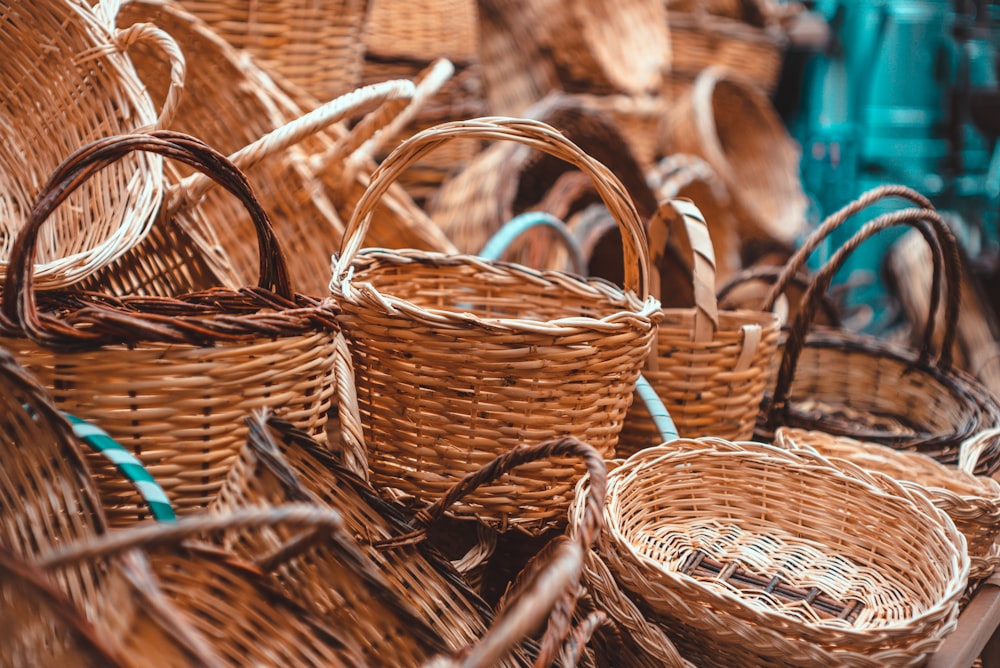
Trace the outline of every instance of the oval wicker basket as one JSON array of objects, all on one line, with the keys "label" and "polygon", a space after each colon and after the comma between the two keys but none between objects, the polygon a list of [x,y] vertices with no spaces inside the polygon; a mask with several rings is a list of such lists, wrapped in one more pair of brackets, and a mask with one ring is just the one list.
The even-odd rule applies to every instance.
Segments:
[{"label": "oval wicker basket", "polygon": [[986,431],[963,442],[960,451],[958,469],[947,467],[929,457],[916,452],[901,451],[876,443],[867,443],[818,431],[781,427],[775,434],[775,445],[792,450],[812,450],[836,463],[839,458],[863,468],[885,474],[903,483],[916,485],[936,506],[947,514],[966,538],[971,564],[969,580],[976,583],[992,574],[1000,561],[994,547],[1000,528],[1000,482],[985,476],[977,476],[972,473],[985,450],[994,446],[997,430]]},{"label": "oval wicker basket", "polygon": [[[425,500],[438,496],[462,476],[517,444],[573,435],[608,455],[613,453],[635,383],[654,337],[659,303],[648,297],[648,261],[644,229],[622,185],[607,169],[546,124],[525,119],[487,118],[439,125],[405,141],[381,164],[349,224],[330,286],[342,310],[338,319],[351,347],[373,483]],[[566,160],[591,176],[599,193],[618,220],[625,243],[625,291],[607,282],[460,255],[371,249],[358,253],[375,203],[395,177],[415,159],[451,138],[518,141]],[[555,460],[537,465],[482,489],[454,510],[456,515],[475,516],[490,524],[538,531],[563,519],[575,480],[581,473],[578,463]]]},{"label": "oval wicker basket", "polygon": [[[982,431],[1000,426],[1000,404],[975,378],[952,365],[951,355],[960,294],[958,278],[960,260],[955,239],[939,215],[930,208],[913,208],[889,212],[865,224],[854,236],[842,244],[810,282],[789,329],[772,395],[762,410],[756,435],[763,440],[769,439],[779,425],[812,429],[925,453],[946,464],[957,464],[960,442]],[[916,227],[933,249],[934,264],[928,318],[920,351],[843,330],[824,330],[807,337],[819,300],[848,256],[868,238],[885,229],[902,225]],[[790,260],[768,296],[767,305],[774,304],[788,278],[796,273],[814,247],[831,231],[871,204],[887,197],[900,197],[923,205],[927,199],[903,186],[886,186],[872,190],[826,220]],[[990,474],[1000,466],[1000,439],[995,439],[976,465],[975,473]],[[943,291],[946,317],[941,352],[935,357],[933,351],[935,314]]]},{"label": "oval wicker basket", "polygon": [[[0,120],[0,281],[6,275],[11,248],[41,185],[64,158],[84,144],[104,136],[167,124],[175,111],[184,77],[184,58],[166,33],[146,25],[119,32],[84,0],[17,0],[4,4],[0,46],[4,56],[0,71],[0,88],[5,92]],[[53,215],[51,231],[39,245],[36,273],[41,288],[65,287],[91,275],[141,241],[148,232],[162,197],[163,161],[158,156],[138,154],[98,174]],[[155,42],[155,67],[171,84],[160,118],[125,50],[140,42]]]},{"label": "oval wicker basket", "polygon": [[848,473],[813,453],[787,451],[757,443],[736,444],[718,439],[683,439],[639,452],[609,474],[605,522],[599,551],[622,588],[662,623],[685,656],[702,665],[834,665],[849,666],[920,665],[953,628],[970,569],[964,538],[948,517],[917,491],[905,489],[888,477],[854,468]]},{"label": "oval wicker basket", "polygon": [[[244,175],[222,155],[190,136],[165,131],[108,138],[91,144],[70,156],[51,178],[17,240],[3,296],[4,337],[0,341],[53,390],[60,409],[97,424],[136,455],[165,490],[179,515],[206,505],[221,484],[246,432],[238,418],[257,408],[272,407],[322,440],[335,386],[335,363],[338,331],[330,301],[294,294],[289,284],[283,256],[269,224]],[[259,286],[237,290],[220,288],[178,297],[114,297],[106,294],[70,290],[38,292],[34,286],[31,260],[40,230],[52,210],[78,185],[104,166],[136,150],[158,152],[209,174],[248,207],[255,224],[260,251]],[[106,503],[118,509],[111,517],[112,524],[130,522],[145,504],[133,487],[116,474],[98,476]],[[96,472],[110,472],[112,467],[97,454],[90,461]]]},{"label": "oval wicker basket", "polygon": [[697,77],[690,91],[677,102],[665,124],[667,135],[665,141],[668,152],[692,154],[705,159],[723,180],[729,190],[738,219],[741,240],[760,238],[791,244],[804,229],[807,202],[800,183],[800,152],[766,95],[753,84],[717,66],[704,69]]},{"label": "oval wicker basket", "polygon": [[[708,223],[691,200],[664,200],[647,226],[652,250],[652,282],[655,296],[659,297],[660,269],[665,259],[665,247],[670,236],[683,235],[692,253],[693,308],[665,308],[657,330],[655,350],[643,374],[659,396],[682,437],[712,436],[735,440],[751,438],[754,430],[777,350],[781,322],[773,312],[746,310],[719,310],[716,299],[714,251]],[[619,441],[618,455],[625,457],[639,450],[663,442],[643,402],[633,402]]]}]

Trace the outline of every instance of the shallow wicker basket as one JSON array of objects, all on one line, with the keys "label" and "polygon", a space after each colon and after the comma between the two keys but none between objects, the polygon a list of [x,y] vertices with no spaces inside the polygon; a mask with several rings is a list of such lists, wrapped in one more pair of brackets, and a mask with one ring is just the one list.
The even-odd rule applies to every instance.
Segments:
[{"label": "shallow wicker basket", "polygon": [[775,433],[775,445],[792,450],[812,450],[836,463],[840,458],[865,469],[883,473],[905,484],[909,483],[919,487],[938,508],[947,513],[966,539],[971,562],[970,583],[977,582],[991,575],[999,563],[994,548],[995,539],[1000,532],[1000,483],[992,478],[973,474],[979,458],[987,448],[995,448],[996,430],[984,432],[964,442],[961,447],[958,468],[947,467],[929,457],[916,452],[901,451],[875,443],[867,443],[818,431],[783,427]]},{"label": "shallow wicker basket", "polygon": [[[4,56],[0,71],[4,102],[0,115],[0,278],[5,276],[12,244],[37,194],[38,187],[67,155],[86,143],[104,136],[167,124],[175,113],[184,76],[184,58],[168,35],[152,26],[137,26],[120,32],[84,0],[17,0],[3,5],[0,45]],[[42,288],[65,287],[92,274],[141,241],[148,232],[162,196],[163,164],[158,156],[142,155],[129,158],[96,176],[53,215],[51,231],[39,245],[36,274]],[[154,42],[156,68],[171,85],[159,119],[150,97],[125,50],[140,42]]]},{"label": "shallow wicker basket", "polygon": [[[571,435],[611,456],[637,379],[654,337],[659,303],[648,297],[648,261],[644,229],[621,183],[605,168],[548,125],[526,119],[488,118],[439,125],[407,140],[381,164],[350,222],[330,286],[342,310],[338,319],[352,350],[373,484],[426,500],[442,494],[459,478],[515,445]],[[375,203],[395,177],[413,160],[454,137],[518,141],[566,160],[591,176],[597,189],[618,220],[625,243],[625,291],[609,283],[468,256],[372,249],[358,253]],[[563,520],[575,479],[582,473],[577,463],[552,459],[482,488],[454,510],[456,515],[475,516],[488,523],[537,531]]]},{"label": "shallow wicker basket", "polygon": [[[693,255],[691,278],[694,286],[694,308],[662,308],[663,319],[658,326],[654,353],[643,373],[659,396],[682,437],[712,436],[736,440],[750,438],[753,433],[777,352],[780,322],[773,312],[748,310],[719,310],[716,300],[714,251],[708,224],[693,202],[679,200],[665,200],[648,225],[652,254],[652,281],[655,296],[659,297],[660,269],[665,259],[665,245],[672,235],[683,235]],[[663,441],[643,402],[634,402],[621,435],[617,454],[623,457]]]},{"label": "shallow wicker basket", "polygon": [[948,517],[921,494],[879,474],[837,468],[814,453],[792,452],[757,443],[736,444],[718,439],[683,439],[639,452],[611,473],[599,552],[622,588],[662,623],[685,656],[701,665],[836,665],[849,666],[920,665],[954,627],[970,567],[964,538]]}]

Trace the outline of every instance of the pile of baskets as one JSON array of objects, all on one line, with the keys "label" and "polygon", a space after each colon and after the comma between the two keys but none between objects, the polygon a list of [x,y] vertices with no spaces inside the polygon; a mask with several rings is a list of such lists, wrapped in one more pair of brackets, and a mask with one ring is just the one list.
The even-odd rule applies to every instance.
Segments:
[{"label": "pile of baskets", "polygon": [[[372,3],[10,0],[0,8],[5,103],[0,114],[0,431],[0,665],[565,665],[921,665],[939,648],[977,588],[999,564],[1000,402],[951,360],[961,257],[951,231],[927,199],[903,187],[876,188],[814,228],[793,254],[790,245],[807,229],[794,147],[787,144],[757,84],[722,67],[697,68],[683,40],[682,4],[631,2],[606,27],[654,36],[637,43],[642,67],[618,68],[622,48],[594,28],[612,3],[488,2]],[[834,275],[854,248],[885,228],[916,228],[931,250],[933,272],[924,344],[918,351],[814,322]],[[523,53],[546,53],[551,71],[518,90],[479,91],[474,104],[446,104],[473,75],[498,82],[481,56],[502,42],[501,30],[534,17]],[[773,241],[787,252],[763,294],[735,305],[725,294],[740,273],[746,239]],[[637,131],[625,100],[653,100],[666,85],[667,40],[693,80],[678,103]],[[872,218],[814,274],[803,271],[810,253],[853,215]],[[512,116],[486,113],[528,90],[543,94]],[[870,206],[892,198],[910,206],[875,217]],[[740,19],[697,13],[702,23]],[[429,192],[419,170],[436,172]]]}]

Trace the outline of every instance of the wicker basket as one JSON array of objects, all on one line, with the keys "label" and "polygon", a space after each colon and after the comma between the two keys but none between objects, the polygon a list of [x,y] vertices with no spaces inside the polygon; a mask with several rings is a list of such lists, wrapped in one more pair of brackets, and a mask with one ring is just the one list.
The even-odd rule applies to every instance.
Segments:
[{"label": "wicker basket", "polygon": [[915,452],[898,451],[883,445],[863,442],[822,432],[783,427],[775,433],[775,445],[792,450],[809,449],[837,463],[835,458],[847,460],[864,469],[883,473],[901,482],[914,484],[940,509],[948,515],[966,538],[971,564],[969,577],[970,583],[977,583],[992,574],[999,563],[993,544],[1000,531],[1000,483],[989,477],[972,475],[977,462],[986,449],[994,447],[997,430],[984,432],[964,442],[961,447],[959,469],[946,467],[929,457]]},{"label": "wicker basket", "polygon": [[800,179],[799,147],[791,137],[766,95],[751,83],[716,66],[701,71],[691,90],[678,101],[666,123],[666,151],[696,155],[706,160],[727,185],[738,218],[740,235],[743,240],[758,238],[792,244],[803,230],[807,200],[802,190]]},{"label": "wicker basket", "polygon": [[[17,1],[5,3],[0,39],[4,57],[0,73],[0,86],[5,92],[0,124],[0,275],[5,277],[12,244],[37,193],[37,188],[68,154],[82,145],[103,136],[169,123],[176,109],[184,76],[184,59],[169,36],[149,25],[118,32],[97,12],[82,0]],[[37,274],[40,288],[64,287],[85,278],[144,239],[162,197],[163,163],[159,156],[141,155],[126,160],[101,173],[71,198],[69,203],[54,213],[51,231],[39,245]],[[155,43],[155,68],[171,86],[159,117],[125,50],[134,51],[142,41]]]},{"label": "wicker basket", "polygon": [[[387,82],[346,93],[307,114],[286,100],[277,83],[197,19],[174,3],[157,0],[135,0],[125,3],[116,14],[119,25],[152,22],[170,32],[193,63],[207,64],[189,68],[184,99],[171,129],[191,134],[229,155],[253,182],[258,199],[267,211],[284,250],[298,260],[288,266],[296,288],[308,295],[325,295],[330,258],[344,228],[337,211],[306,157],[324,152],[333,139],[310,136],[339,122],[381,104],[395,112],[414,95],[411,82]],[[141,293],[167,296],[222,285],[233,288],[253,282],[258,261],[253,224],[244,210],[223,192],[209,192],[210,179],[191,177],[172,165],[176,180],[188,177],[172,188],[163,223],[157,225],[151,238],[87,286],[105,292],[111,284],[119,295]],[[135,48],[132,59],[158,98],[166,84],[149,49]],[[191,273],[191,265],[208,264],[210,269]],[[378,128],[363,124],[362,131],[373,132]],[[357,144],[368,136],[351,136]],[[329,161],[345,158],[336,152]],[[150,273],[150,265],[162,265]],[[185,243],[175,242],[179,234]]]},{"label": "wicker basket", "polygon": [[[984,430],[1000,426],[1000,404],[978,381],[952,365],[950,354],[958,308],[958,257],[955,239],[936,211],[926,208],[893,211],[867,223],[833,254],[825,266],[814,276],[788,332],[774,390],[762,412],[757,435],[768,440],[779,425],[811,429],[925,453],[946,464],[957,464],[960,442]],[[903,224],[916,227],[932,247],[935,259],[929,312],[922,348],[918,351],[841,330],[823,330],[806,339],[819,297],[827,291],[834,275],[852,251],[879,231]],[[871,191],[824,222],[786,265],[786,274],[793,275],[824,236],[867,205],[891,196],[926,202],[919,194],[903,187],[884,187]],[[943,286],[945,293],[945,332],[940,354],[933,358],[934,320]],[[975,473],[988,474],[1000,468],[1000,441],[980,458]],[[767,302],[772,305],[786,282],[783,275],[773,287]]]},{"label": "wicker basket", "polygon": [[0,665],[37,665],[16,651],[40,651],[33,641],[45,643],[41,650],[52,654],[73,638],[57,633],[68,624],[81,632],[76,637],[89,646],[133,665],[176,659],[175,665],[206,665],[204,648],[176,622],[174,610],[148,602],[125,586],[132,572],[121,566],[97,561],[54,570],[39,570],[34,564],[57,548],[106,533],[108,527],[97,488],[69,423],[60,415],[51,397],[9,353],[0,349],[0,451],[4,464],[0,469],[0,551],[3,555],[0,582],[5,643],[0,644]]},{"label": "wicker basket", "polygon": [[362,35],[369,0],[344,0],[317,2],[309,0],[182,0],[183,7],[205,21],[218,34],[236,48],[248,51],[257,63],[266,69],[273,70],[319,99],[326,100],[349,92],[360,84],[364,50]]},{"label": "wicker basket", "polygon": [[918,492],[905,489],[890,478],[855,468],[848,474],[817,455],[751,443],[735,444],[718,439],[679,440],[638,453],[610,473],[604,530],[598,550],[621,587],[660,622],[684,654],[700,665],[832,665],[851,666],[920,665],[953,628],[970,568],[964,538],[947,516]]},{"label": "wicker basket", "polygon": [[[668,237],[680,233],[686,238],[693,254],[692,274],[695,306],[691,308],[663,308],[664,317],[658,327],[655,357],[643,373],[662,400],[681,437],[713,436],[735,440],[747,439],[752,436],[777,349],[780,325],[775,313],[764,311],[719,311],[716,300],[714,252],[708,224],[696,206],[688,200],[666,200],[648,225],[653,258],[652,285],[659,291],[659,271]],[[621,456],[627,456],[642,449],[663,442],[660,430],[656,428],[643,402],[633,402],[616,451]]]},{"label": "wicker basket", "polygon": [[[525,119],[491,118],[444,124],[410,138],[381,164],[349,224],[330,286],[343,311],[338,318],[354,354],[357,386],[373,483],[425,500],[445,492],[457,479],[517,444],[562,436],[575,436],[610,456],[655,332],[659,304],[648,296],[645,231],[621,183],[607,170],[548,125]],[[626,291],[603,281],[587,281],[557,272],[543,272],[468,256],[451,256],[415,251],[359,250],[375,203],[391,182],[414,159],[454,137],[518,141],[564,159],[590,175],[610,210],[614,211],[625,240]],[[562,519],[580,465],[555,460],[483,488],[455,510],[457,515],[476,516],[488,523],[536,531]]]},{"label": "wicker basket", "polygon": [[[91,144],[69,158],[51,179],[17,242],[3,296],[6,337],[0,340],[53,391],[59,408],[97,424],[140,458],[182,515],[208,503],[222,482],[246,432],[238,419],[255,408],[272,406],[321,440],[335,387],[334,365],[337,331],[330,302],[294,294],[289,285],[284,260],[264,212],[257,203],[244,176],[229,161],[203,143],[183,134],[161,132],[114,137]],[[50,212],[92,173],[134,150],[154,151],[202,169],[244,202],[254,219],[261,250],[259,287],[236,290],[219,288],[178,298],[115,297],[78,291],[35,293],[31,262],[37,237]],[[97,455],[90,461],[100,480],[103,497],[118,499],[111,523],[127,522],[140,509],[141,499],[118,475],[103,475],[109,465]]]}]

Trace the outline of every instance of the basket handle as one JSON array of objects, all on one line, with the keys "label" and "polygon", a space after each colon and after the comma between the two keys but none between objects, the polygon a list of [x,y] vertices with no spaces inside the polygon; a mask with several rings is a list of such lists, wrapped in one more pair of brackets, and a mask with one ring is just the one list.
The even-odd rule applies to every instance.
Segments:
[{"label": "basket handle", "polygon": [[515,216],[508,221],[490,238],[479,252],[479,256],[492,260],[500,260],[515,240],[532,228],[544,226],[554,230],[556,236],[570,254],[573,272],[582,275],[586,273],[586,267],[582,249],[578,241],[561,219],[543,211],[528,211]]},{"label": "basket handle", "polygon": [[[553,555],[542,555],[546,565],[539,567],[537,558],[525,568],[529,573],[528,582],[534,582],[536,578],[551,578],[555,576],[539,574],[553,569],[565,570],[571,558],[577,575],[576,579],[571,579],[549,606],[560,605],[553,612],[546,632],[539,644],[539,652],[535,666],[548,666],[558,654],[570,624],[583,555],[591,548],[603,526],[603,513],[607,484],[607,469],[603,458],[595,448],[573,437],[564,437],[529,446],[522,445],[499,456],[477,471],[467,475],[432,505],[417,512],[416,519],[425,525],[441,517],[450,506],[480,486],[491,482],[520,465],[552,457],[569,456],[582,458],[587,468],[590,482],[580,522],[574,527],[575,541],[567,540],[553,547]],[[521,588],[516,599],[505,611],[517,609],[510,614],[516,617],[524,615],[526,609],[530,610],[533,598],[540,596],[532,584],[527,589]],[[515,627],[494,624],[489,635],[501,637],[516,632]],[[483,645],[497,641],[484,638]]]},{"label": "basket handle", "polygon": [[[114,42],[117,48],[123,52],[127,51],[130,46],[142,42],[150,42],[163,53],[170,67],[170,83],[156,122],[151,130],[167,129],[172,123],[180,106],[183,96],[186,72],[186,62],[182,51],[172,36],[152,23],[137,23],[115,32]],[[151,128],[143,128],[138,131]]]},{"label": "basket handle", "polygon": [[990,454],[1000,447],[1000,427],[996,427],[979,432],[968,438],[961,443],[957,468],[971,475],[975,475],[975,470],[979,462],[985,455]]},{"label": "basket handle", "polygon": [[333,510],[309,504],[296,503],[270,507],[243,508],[223,514],[207,513],[182,517],[177,522],[142,524],[65,544],[38,558],[37,562],[45,570],[65,567],[85,561],[112,557],[133,549],[143,550],[174,547],[186,540],[203,534],[221,531],[281,526],[300,527],[307,530],[324,532],[329,536],[342,536],[347,542],[351,541],[340,514]]},{"label": "basket handle", "polygon": [[[946,275],[945,279],[947,292],[946,317],[948,324],[945,344],[949,346],[954,337],[953,323],[957,320],[960,294],[958,282],[957,245],[945,223],[935,211],[927,209],[906,209],[885,214],[867,223],[834,253],[824,267],[815,275],[800,304],[800,309],[789,331],[766,421],[767,429],[774,430],[778,425],[779,414],[787,417],[789,394],[799,358],[805,343],[805,339],[817,307],[817,295],[825,294],[834,276],[845,260],[861,243],[881,231],[898,225],[908,225],[917,228],[934,250],[935,259],[943,255]],[[937,364],[943,369],[950,365],[949,348],[942,348]],[[935,268],[932,292],[940,293],[940,272]],[[924,348],[920,353],[918,364],[929,364],[929,348]],[[948,247],[941,249],[942,243]]]},{"label": "basket handle", "polygon": [[[395,110],[395,102],[400,100],[407,101],[414,97],[415,89],[413,81],[401,79],[381,82],[359,88],[331,100],[288,123],[273,130],[232,154],[228,158],[238,169],[246,171],[261,161],[285,150],[338,121],[380,106],[375,122],[380,121],[382,112]],[[173,187],[170,200],[172,209],[198,201],[212,185],[213,179],[206,174],[193,174],[183,179]]]},{"label": "basket handle", "polygon": [[368,187],[358,203],[346,228],[333,272],[334,282],[347,276],[367,234],[376,204],[392,183],[412,164],[439,145],[453,139],[508,140],[535,148],[574,165],[590,177],[599,195],[618,225],[622,236],[625,268],[624,287],[644,300],[649,296],[649,262],[645,230],[633,203],[621,182],[608,168],[586,153],[551,126],[537,120],[505,117],[486,117],[443,123],[417,133],[398,146],[373,173]]},{"label": "basket handle", "polygon": [[170,131],[155,132],[112,136],[95,141],[77,150],[61,163],[43,187],[13,245],[0,310],[5,326],[40,341],[91,340],[102,335],[72,327],[51,316],[38,311],[34,286],[34,258],[37,239],[42,226],[50,214],[78,187],[96,172],[134,151],[152,152],[186,163],[204,173],[238,198],[248,210],[255,226],[260,252],[259,287],[270,290],[290,301],[293,297],[284,258],[265,211],[257,200],[245,175],[226,158],[203,142],[193,137]]},{"label": "basket handle", "polygon": [[716,292],[716,263],[710,231],[702,213],[691,200],[682,198],[663,200],[649,222],[648,231],[651,250],[651,287],[653,296],[659,300],[661,296],[660,266],[666,257],[666,250],[671,234],[680,232],[686,236],[693,254],[692,276],[695,312],[691,339],[696,342],[708,342],[712,340],[719,322]]}]

